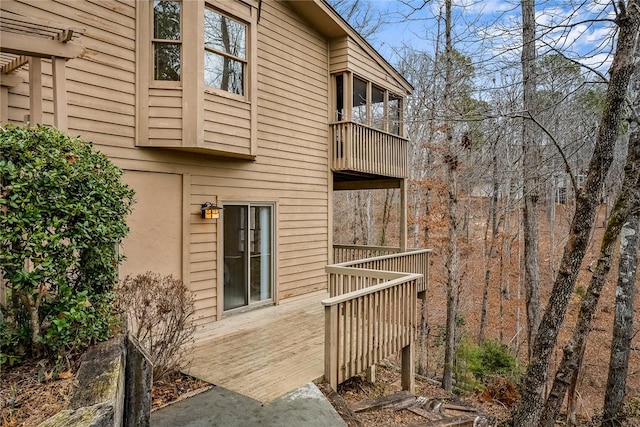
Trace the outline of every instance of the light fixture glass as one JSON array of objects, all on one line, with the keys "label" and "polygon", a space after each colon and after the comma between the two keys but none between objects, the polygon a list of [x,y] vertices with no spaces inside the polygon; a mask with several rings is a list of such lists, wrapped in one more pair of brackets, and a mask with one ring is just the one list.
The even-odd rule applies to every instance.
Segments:
[{"label": "light fixture glass", "polygon": [[224,208],[222,208],[210,202],[206,202],[201,205],[201,218],[206,219],[215,219],[219,218],[220,210]]}]

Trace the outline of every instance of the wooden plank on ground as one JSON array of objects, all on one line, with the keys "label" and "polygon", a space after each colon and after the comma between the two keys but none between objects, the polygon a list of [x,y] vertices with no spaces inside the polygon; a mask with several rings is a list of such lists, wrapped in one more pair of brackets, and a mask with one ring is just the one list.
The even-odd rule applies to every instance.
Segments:
[{"label": "wooden plank on ground", "polygon": [[427,410],[419,406],[413,406],[406,409],[410,411],[413,413],[425,418],[430,421],[434,421],[442,419],[442,415],[438,413]]},{"label": "wooden plank on ground", "polygon": [[404,390],[390,395],[380,397],[359,402],[353,405],[351,409],[355,412],[385,408],[392,408],[397,410],[406,408],[416,403],[416,397],[407,391]]},{"label": "wooden plank on ground", "polygon": [[429,427],[473,427],[476,416],[454,416],[452,417],[447,417],[440,419],[442,420],[433,421],[428,424]]}]

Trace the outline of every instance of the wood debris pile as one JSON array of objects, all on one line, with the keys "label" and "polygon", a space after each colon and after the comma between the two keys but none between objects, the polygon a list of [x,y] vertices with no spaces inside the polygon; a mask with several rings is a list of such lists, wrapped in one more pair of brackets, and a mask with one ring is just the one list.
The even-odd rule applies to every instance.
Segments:
[{"label": "wood debris pile", "polygon": [[472,407],[452,404],[443,402],[437,399],[431,399],[424,397],[414,395],[406,391],[400,391],[393,394],[372,399],[365,400],[351,406],[351,410],[356,413],[364,411],[370,411],[383,409],[402,410],[407,410],[424,418],[426,422],[419,425],[434,427],[488,427],[492,424],[490,419]]}]

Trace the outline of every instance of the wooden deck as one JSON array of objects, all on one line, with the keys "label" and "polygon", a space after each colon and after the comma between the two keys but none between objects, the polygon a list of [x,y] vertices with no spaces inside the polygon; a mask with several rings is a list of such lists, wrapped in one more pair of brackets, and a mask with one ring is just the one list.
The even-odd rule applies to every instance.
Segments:
[{"label": "wooden deck", "polygon": [[215,323],[207,337],[195,345],[192,352],[193,360],[188,370],[189,374],[265,403],[273,400],[305,384],[323,376],[324,334],[324,309],[321,301],[328,297],[328,293],[315,293],[283,304],[227,317]]}]

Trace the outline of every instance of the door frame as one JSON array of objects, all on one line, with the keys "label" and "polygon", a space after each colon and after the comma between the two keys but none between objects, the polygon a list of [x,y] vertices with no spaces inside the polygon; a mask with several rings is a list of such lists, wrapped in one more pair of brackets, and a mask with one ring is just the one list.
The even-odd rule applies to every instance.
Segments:
[{"label": "door frame", "polygon": [[[251,207],[267,207],[271,208],[271,261],[271,296],[270,298],[252,303],[250,292],[247,296],[248,304],[228,310],[224,310],[224,287],[225,253],[224,244],[225,240],[224,229],[225,211],[223,208],[218,225],[218,233],[220,237],[217,244],[218,252],[218,284],[217,288],[218,314],[219,319],[228,315],[234,314],[266,306],[276,305],[278,301],[277,284],[277,237],[278,233],[277,208],[277,202],[271,201],[254,201],[243,199],[225,198],[227,199],[220,198],[218,205],[224,208],[226,206],[244,206],[250,211]],[[248,263],[247,287],[250,287],[251,276],[250,275],[250,263]],[[247,215],[247,223],[250,215]]]}]

